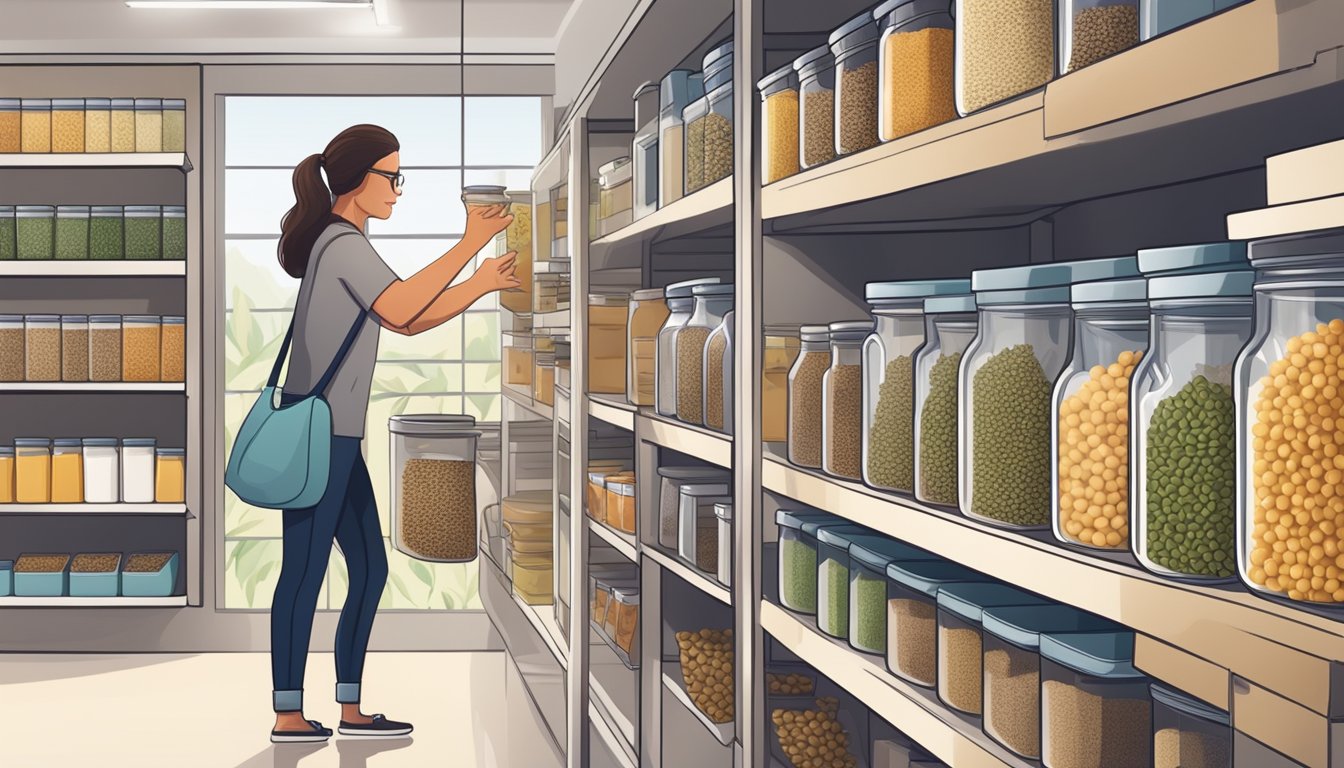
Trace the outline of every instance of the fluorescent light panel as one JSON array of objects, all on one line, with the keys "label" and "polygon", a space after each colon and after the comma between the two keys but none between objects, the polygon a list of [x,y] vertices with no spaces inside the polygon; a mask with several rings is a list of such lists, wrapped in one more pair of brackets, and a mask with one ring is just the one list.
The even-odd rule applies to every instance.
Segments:
[{"label": "fluorescent light panel", "polygon": [[371,0],[188,0],[125,0],[126,6],[133,8],[178,9],[236,9],[258,10],[301,9],[346,9],[350,8],[367,9],[371,7]]}]

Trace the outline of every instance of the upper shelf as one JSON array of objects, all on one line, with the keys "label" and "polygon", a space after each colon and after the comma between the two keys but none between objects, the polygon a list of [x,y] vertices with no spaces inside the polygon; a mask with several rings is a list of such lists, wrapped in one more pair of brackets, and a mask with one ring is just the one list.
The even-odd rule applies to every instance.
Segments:
[{"label": "upper shelf", "polygon": [[162,153],[45,153],[0,154],[0,169],[11,168],[175,168],[187,173],[194,169],[185,153],[160,152]]},{"label": "upper shelf", "polygon": [[732,438],[726,435],[659,415],[650,408],[641,408],[639,417],[643,422],[640,432],[648,442],[677,451],[724,468],[732,469]]},{"label": "upper shelf", "polygon": [[184,277],[187,271],[186,261],[139,261],[123,260],[33,261],[16,260],[12,261],[0,261],[0,276],[7,277]]},{"label": "upper shelf", "polygon": [[733,220],[733,180],[730,176],[682,198],[615,232],[593,241],[589,248],[590,258],[598,269],[603,266],[607,257],[618,251],[640,251],[645,244],[683,237],[728,224]]},{"label": "upper shelf", "polygon": [[590,393],[588,397],[589,403],[589,415],[614,426],[630,431],[634,430],[637,408],[629,404],[624,397],[619,396],[595,394]]}]

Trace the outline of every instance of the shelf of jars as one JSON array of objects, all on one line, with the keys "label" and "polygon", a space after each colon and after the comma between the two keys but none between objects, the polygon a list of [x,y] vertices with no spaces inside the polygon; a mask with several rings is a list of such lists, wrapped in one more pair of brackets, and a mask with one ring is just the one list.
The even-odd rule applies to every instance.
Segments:
[{"label": "shelf of jars", "polygon": [[593,241],[589,247],[590,253],[598,250],[676,238],[730,223],[733,218],[733,199],[732,178],[724,178],[655,210],[614,232]]},{"label": "shelf of jars", "polygon": [[167,607],[185,607],[188,603],[188,596],[183,595],[164,597],[104,597],[100,598],[78,597],[22,597],[14,596],[0,597],[0,608],[51,608],[55,607],[70,608],[144,608]]},{"label": "shelf of jars", "polygon": [[9,393],[91,393],[114,394],[142,393],[149,394],[181,394],[186,392],[185,383],[157,382],[0,382],[0,394]]},{"label": "shelf of jars", "polygon": [[171,168],[189,172],[194,169],[186,154],[181,152],[144,152],[140,153],[0,153],[0,169],[5,168]]},{"label": "shelf of jars", "polygon": [[682,581],[725,605],[732,605],[732,594],[730,589],[717,581],[710,575],[703,573],[674,556],[652,546],[644,546],[641,550],[644,557],[658,565],[666,572],[670,572]]},{"label": "shelf of jars", "polygon": [[103,504],[84,503],[80,504],[67,504],[50,503],[46,504],[0,504],[0,515],[155,515],[184,516],[189,514],[186,504],[156,503],[141,504],[127,503]]},{"label": "shelf of jars", "polygon": [[731,468],[732,438],[727,435],[661,415],[649,408],[640,408],[638,429],[641,436],[650,443],[696,457],[701,460],[725,468]]},{"label": "shelf of jars", "polygon": [[149,261],[115,260],[104,261],[88,260],[58,261],[15,260],[11,261],[0,261],[0,277],[185,277],[187,269],[185,261]]},{"label": "shelf of jars", "polygon": [[638,410],[636,406],[631,405],[623,396],[613,395],[588,394],[589,415],[606,423],[626,430],[633,431],[635,427],[635,421]]}]

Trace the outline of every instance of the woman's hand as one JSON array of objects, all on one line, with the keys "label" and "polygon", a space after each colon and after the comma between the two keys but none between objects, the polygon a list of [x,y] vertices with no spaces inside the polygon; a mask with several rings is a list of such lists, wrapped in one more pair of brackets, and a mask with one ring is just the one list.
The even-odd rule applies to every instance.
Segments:
[{"label": "woman's hand", "polygon": [[467,220],[464,240],[474,245],[477,251],[500,232],[504,231],[513,222],[513,216],[509,214],[509,205],[502,204],[494,206],[467,206]]},{"label": "woman's hand", "polygon": [[515,276],[517,252],[510,252],[498,257],[485,259],[473,275],[471,279],[477,282],[485,293],[520,287],[522,282]]}]

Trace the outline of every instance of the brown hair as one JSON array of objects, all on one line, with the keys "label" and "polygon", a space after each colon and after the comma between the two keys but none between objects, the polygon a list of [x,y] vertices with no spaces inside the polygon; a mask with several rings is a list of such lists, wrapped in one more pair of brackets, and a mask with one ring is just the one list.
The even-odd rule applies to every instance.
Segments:
[{"label": "brown hair", "polygon": [[[358,188],[377,161],[400,149],[399,142],[393,134],[380,126],[362,124],[348,127],[331,140],[322,154],[310,155],[295,168],[292,181],[296,204],[282,217],[279,247],[279,260],[285,272],[293,277],[302,278],[306,272],[312,248],[331,216],[334,197],[348,193]],[[330,184],[330,190],[322,177],[323,169]]]}]

